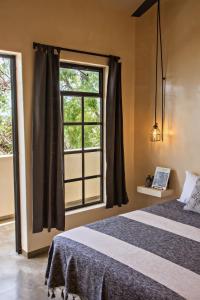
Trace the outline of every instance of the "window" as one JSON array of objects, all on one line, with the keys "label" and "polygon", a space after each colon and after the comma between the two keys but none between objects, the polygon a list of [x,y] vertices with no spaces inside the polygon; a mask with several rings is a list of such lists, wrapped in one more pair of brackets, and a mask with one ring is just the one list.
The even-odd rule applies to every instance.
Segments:
[{"label": "window", "polygon": [[7,155],[12,154],[13,150],[13,146],[12,125],[12,97],[14,86],[13,77],[14,71],[15,73],[14,66],[14,57],[10,55],[8,55],[0,54],[0,156],[3,155]]},{"label": "window", "polygon": [[[6,53],[7,54],[0,53],[0,164],[1,178],[0,178],[2,190],[1,189],[0,202],[1,200],[0,206],[2,218],[8,216],[6,215],[14,214],[15,218],[15,240],[16,250],[19,255],[22,252],[21,245],[21,235],[20,208],[19,167],[19,153],[18,138],[17,95],[16,60],[16,56],[20,57],[19,53],[15,55]],[[14,174],[13,178],[7,174]],[[3,186],[5,181],[7,185]],[[13,189],[13,183],[14,185],[14,192]]]},{"label": "window", "polygon": [[66,210],[74,209],[103,202],[103,179],[104,161],[103,144],[104,140],[103,87],[103,69],[95,67],[71,64],[61,62],[60,67],[60,85],[63,116],[63,128],[64,164],[65,201],[65,206]]}]

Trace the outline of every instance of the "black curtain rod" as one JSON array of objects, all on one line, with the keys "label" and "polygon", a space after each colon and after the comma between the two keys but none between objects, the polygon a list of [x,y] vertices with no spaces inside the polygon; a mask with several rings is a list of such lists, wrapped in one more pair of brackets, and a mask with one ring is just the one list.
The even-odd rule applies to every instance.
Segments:
[{"label": "black curtain rod", "polygon": [[[38,46],[46,48],[53,48],[59,51],[67,51],[71,52],[84,54],[88,55],[104,57],[108,58],[113,55],[111,55],[101,54],[92,52],[84,51],[73,49],[66,48],[54,46],[52,45],[41,44],[39,43],[33,42],[33,49],[36,49]],[[119,60],[120,58],[121,57],[115,56],[114,57]]]}]

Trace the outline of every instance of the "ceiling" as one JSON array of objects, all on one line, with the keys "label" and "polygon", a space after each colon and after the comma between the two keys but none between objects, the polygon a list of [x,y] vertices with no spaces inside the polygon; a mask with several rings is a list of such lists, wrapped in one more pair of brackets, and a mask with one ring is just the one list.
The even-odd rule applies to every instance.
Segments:
[{"label": "ceiling", "polygon": [[98,0],[101,2],[105,5],[110,7],[116,10],[122,11],[131,15],[144,1],[145,0]]}]

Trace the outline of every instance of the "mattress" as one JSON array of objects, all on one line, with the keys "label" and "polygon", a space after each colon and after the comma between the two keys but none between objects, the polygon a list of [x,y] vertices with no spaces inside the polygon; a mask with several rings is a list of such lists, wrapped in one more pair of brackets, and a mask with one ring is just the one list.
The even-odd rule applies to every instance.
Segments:
[{"label": "mattress", "polygon": [[67,299],[69,294],[76,294],[83,300],[148,300],[164,299],[177,300],[185,299],[200,300],[200,215],[192,212],[184,211],[182,203],[175,200],[106,219],[61,233],[54,238],[50,249],[46,274],[47,283],[50,293],[53,297],[58,295],[58,289],[61,289],[62,297]]}]

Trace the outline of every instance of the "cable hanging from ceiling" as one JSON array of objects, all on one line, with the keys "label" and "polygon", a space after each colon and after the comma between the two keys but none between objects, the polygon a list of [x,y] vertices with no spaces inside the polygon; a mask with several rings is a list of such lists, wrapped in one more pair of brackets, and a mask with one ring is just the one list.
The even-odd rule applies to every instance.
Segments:
[{"label": "cable hanging from ceiling", "polygon": [[[151,133],[150,139],[152,142],[163,141],[164,135],[164,128],[165,107],[164,86],[164,82],[166,79],[164,76],[163,60],[163,56],[162,35],[161,25],[160,4],[160,0],[158,0],[157,11],[156,33],[156,64],[155,93],[155,99],[154,124]],[[161,73],[161,131],[159,128],[157,117],[158,96],[158,77],[159,57],[159,47],[160,49],[160,53]]]}]

